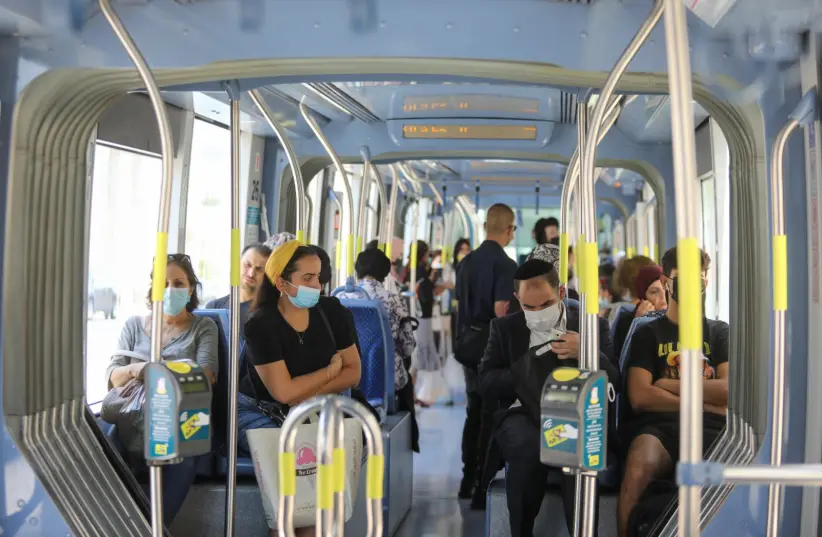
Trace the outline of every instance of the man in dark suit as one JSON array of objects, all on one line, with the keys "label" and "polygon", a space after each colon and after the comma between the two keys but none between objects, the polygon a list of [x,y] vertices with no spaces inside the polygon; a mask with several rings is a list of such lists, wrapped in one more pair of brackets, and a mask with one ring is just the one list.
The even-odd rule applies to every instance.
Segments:
[{"label": "man in dark suit", "polygon": [[[561,366],[578,367],[579,343],[579,312],[577,308],[564,306],[565,289],[559,286],[558,274],[553,265],[538,259],[531,259],[520,267],[514,275],[516,295],[523,310],[491,321],[489,342],[480,366],[478,389],[483,401],[494,401],[504,410],[497,413],[493,439],[498,456],[508,463],[506,487],[512,537],[532,537],[534,524],[544,495],[549,468],[541,464],[539,456],[539,440],[540,404],[542,386],[552,371]],[[619,386],[619,370],[613,364],[612,348],[607,320],[599,318],[600,368],[606,371],[613,386]],[[563,476],[562,487],[564,510],[569,531],[573,536],[574,480],[573,476]]]}]

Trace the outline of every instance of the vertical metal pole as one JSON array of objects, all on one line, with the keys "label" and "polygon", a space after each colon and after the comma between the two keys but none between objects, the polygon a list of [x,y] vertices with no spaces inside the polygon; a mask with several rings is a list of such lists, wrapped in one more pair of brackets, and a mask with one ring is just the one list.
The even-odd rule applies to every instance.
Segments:
[{"label": "vertical metal pole", "polygon": [[393,249],[393,243],[395,223],[395,216],[398,197],[400,184],[400,180],[396,165],[392,164],[390,167],[392,175],[392,185],[390,199],[387,213],[385,219],[385,231],[384,235],[385,245],[385,252],[387,257],[392,261]]},{"label": "vertical metal pole", "polygon": [[310,113],[304,102],[301,102],[299,107],[301,114],[330,157],[334,165],[336,170],[341,176],[344,185],[346,200],[346,215],[341,214],[341,220],[344,220],[347,224],[345,228],[347,232],[346,241],[346,262],[343,268],[338,275],[341,281],[344,283],[348,276],[353,274],[354,260],[354,215],[355,217],[352,191],[347,172],[338,156],[320,128],[318,123]]},{"label": "vertical metal pole", "polygon": [[[773,152],[771,160],[771,208],[774,292],[773,296],[774,360],[774,370],[772,382],[771,435],[771,445],[770,462],[771,466],[782,466],[785,411],[786,365],[785,361],[787,293],[787,241],[785,233],[784,197],[783,182],[783,163],[785,146],[790,135],[800,125],[796,119],[791,119],[778,134],[774,142]],[[782,486],[777,483],[771,483],[769,488],[766,537],[777,537],[782,499]]]},{"label": "vertical metal pole", "polygon": [[360,150],[363,160],[361,178],[359,205],[357,216],[357,226],[355,232],[356,240],[355,253],[358,254],[363,251],[363,244],[365,240],[365,233],[367,197],[370,191],[370,181],[371,161],[370,152],[367,147],[362,147]]},{"label": "vertical metal pole", "polygon": [[[135,66],[147,90],[158,124],[161,141],[161,152],[163,171],[157,227],[156,246],[152,278],[152,307],[150,360],[154,363],[161,362],[163,309],[163,302],[166,279],[168,248],[168,234],[173,175],[173,140],[166,107],[152,73],[138,48],[111,5],[110,0],[100,0],[101,10]],[[161,466],[150,466],[150,475],[151,527],[153,537],[163,537],[162,481]]]},{"label": "vertical metal pole", "polygon": [[[672,131],[677,232],[679,331],[681,355],[680,432],[680,463],[695,464],[702,461],[703,426],[702,359],[702,310],[700,286],[701,274],[699,249],[697,241],[699,217],[696,211],[697,184],[691,71],[685,7],[680,0],[664,0],[665,37],[673,131]],[[686,537],[699,536],[700,486],[679,486],[679,535]]]},{"label": "vertical metal pole", "polygon": [[[296,238],[304,244],[306,239],[307,213],[305,206],[306,194],[299,161],[286,131],[276,120],[259,90],[253,90],[249,92],[249,96],[274,132],[284,150],[292,172],[292,176],[295,187]],[[279,198],[274,206],[279,207]],[[282,189],[278,189],[278,197],[282,191]]]},{"label": "vertical metal pole", "polygon": [[[230,326],[228,375],[229,379],[229,394],[236,394],[238,390],[239,364],[240,313],[240,147],[240,97],[239,84],[235,81],[225,85],[230,100],[231,157],[231,225],[230,292]],[[233,537],[236,493],[238,423],[237,425],[238,403],[237,397],[231,395],[228,399],[228,459],[226,479],[225,537]]]},{"label": "vertical metal pole", "polygon": [[379,215],[388,213],[389,209],[385,186],[382,175],[376,165],[372,161],[371,168],[374,181],[377,187],[380,207],[377,213],[378,237],[378,246],[384,253],[387,239],[386,235],[387,225],[387,218],[379,218]]}]

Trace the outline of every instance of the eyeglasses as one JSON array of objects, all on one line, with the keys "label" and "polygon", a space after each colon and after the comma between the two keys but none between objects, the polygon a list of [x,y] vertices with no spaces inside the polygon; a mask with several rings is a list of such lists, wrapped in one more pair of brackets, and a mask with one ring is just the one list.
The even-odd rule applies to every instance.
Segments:
[{"label": "eyeglasses", "polygon": [[189,255],[180,253],[175,253],[171,254],[167,254],[167,262],[173,262],[190,266],[192,265],[191,259]]}]

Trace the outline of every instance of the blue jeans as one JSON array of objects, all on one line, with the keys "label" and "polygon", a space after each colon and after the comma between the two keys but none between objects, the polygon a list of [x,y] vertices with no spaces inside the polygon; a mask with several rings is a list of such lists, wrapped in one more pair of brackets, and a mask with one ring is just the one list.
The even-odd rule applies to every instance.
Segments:
[{"label": "blue jeans", "polygon": [[280,428],[279,424],[273,421],[259,410],[255,400],[241,393],[238,393],[238,445],[240,453],[245,456],[250,456],[250,448],[245,431],[266,428]]},{"label": "blue jeans", "polygon": [[[164,524],[168,527],[180,510],[196,477],[196,469],[197,457],[183,459],[179,464],[162,466],[163,514]],[[116,427],[113,427],[107,436],[110,442],[127,462],[132,473],[136,476],[148,473],[148,468],[143,459],[132,454],[128,454],[116,434]],[[151,500],[149,483],[142,483],[142,487],[149,501]]]}]

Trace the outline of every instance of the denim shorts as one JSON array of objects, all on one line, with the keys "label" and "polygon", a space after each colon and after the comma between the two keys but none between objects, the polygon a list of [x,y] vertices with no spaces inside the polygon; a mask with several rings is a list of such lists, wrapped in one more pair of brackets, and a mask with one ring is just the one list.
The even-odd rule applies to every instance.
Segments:
[{"label": "denim shorts", "polygon": [[245,456],[250,456],[250,447],[245,432],[249,430],[268,428],[280,428],[279,424],[275,422],[261,412],[255,400],[241,393],[238,393],[238,445],[240,453]]}]

